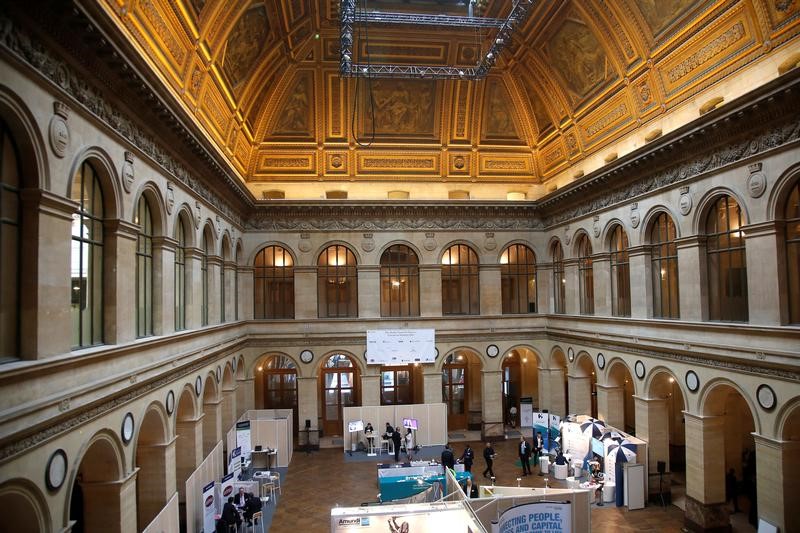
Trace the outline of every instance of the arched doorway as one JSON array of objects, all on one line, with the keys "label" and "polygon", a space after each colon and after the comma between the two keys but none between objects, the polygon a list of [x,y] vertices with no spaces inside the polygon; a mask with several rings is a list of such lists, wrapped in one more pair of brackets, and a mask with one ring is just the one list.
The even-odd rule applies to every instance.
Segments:
[{"label": "arched doorway", "polygon": [[422,369],[418,363],[412,364],[381,367],[380,394],[381,405],[399,405],[419,403],[424,403],[422,386],[423,380]]},{"label": "arched doorway", "polygon": [[177,403],[176,416],[176,487],[179,494],[179,499],[181,530],[185,532],[186,522],[185,504],[186,498],[185,491],[186,481],[199,463],[199,453],[202,449],[202,443],[198,442],[198,437],[202,439],[202,435],[198,435],[197,426],[199,422],[198,417],[198,412],[195,400],[195,394],[193,388],[188,385],[183,388]]},{"label": "arched doorway", "polygon": [[[652,377],[646,394],[647,398],[635,400],[642,403],[639,408],[639,416],[643,417],[640,437],[648,442],[649,469],[654,481],[650,485],[650,494],[654,499],[659,495],[685,510],[685,498],[686,444],[684,411],[686,407],[684,395],[675,377],[667,371],[659,370]],[[659,462],[664,463],[663,472],[659,470]]]},{"label": "arched doorway", "polygon": [[72,488],[70,500],[70,520],[76,521],[71,531],[77,533],[97,533],[118,532],[123,530],[122,519],[123,515],[120,494],[124,489],[123,475],[124,471],[122,456],[119,444],[113,436],[106,434],[99,434],[93,438],[80,463]]},{"label": "arched doorway", "polygon": [[581,352],[577,357],[568,377],[569,383],[569,413],[579,415],[588,414],[596,419],[598,414],[597,405],[596,387],[597,379],[593,363],[591,357],[585,352]]},{"label": "arched doorway", "polygon": [[360,405],[360,378],[357,365],[350,356],[338,352],[329,356],[324,362],[320,376],[320,380],[322,408],[322,423],[323,431],[326,436],[341,436],[343,432],[343,408]]},{"label": "arched doorway", "polygon": [[550,393],[549,412],[565,417],[568,413],[569,399],[569,387],[567,359],[561,348],[555,347],[551,356],[551,367],[549,371],[551,375],[550,384]]},{"label": "arched doorway", "polygon": [[39,491],[30,481],[20,479],[8,481],[0,485],[0,508],[7,511],[3,517],[4,525],[8,530],[17,533],[48,533],[52,531],[51,522],[47,508]]},{"label": "arched doorway", "polygon": [[[784,443],[780,453],[781,459],[781,472],[780,476],[781,482],[777,490],[782,491],[777,512],[773,511],[773,514],[778,514],[775,521],[782,531],[800,531],[800,513],[795,505],[800,497],[800,480],[796,474],[800,465],[800,455],[798,451],[800,447],[800,404],[795,400],[795,404],[784,422],[780,435]],[[762,512],[762,516],[766,515],[768,520],[772,517],[766,512]],[[784,520],[781,528],[780,518]],[[762,510],[767,511],[762,505]]]},{"label": "arched doorway", "polygon": [[598,415],[610,425],[635,436],[635,409],[633,396],[634,388],[632,377],[625,363],[620,360],[616,360],[610,364],[606,386],[598,386]]},{"label": "arched doorway", "polygon": [[165,416],[157,406],[153,405],[146,412],[142,421],[136,445],[136,465],[139,469],[136,486],[136,502],[138,531],[143,531],[161,510],[174,492],[174,486],[166,480],[174,480],[174,472],[165,472],[169,463],[168,442],[169,431]]},{"label": "arched doorway", "polygon": [[481,429],[481,371],[482,365],[480,360],[476,354],[469,350],[457,350],[447,356],[442,371],[442,396],[448,412],[448,430]]},{"label": "arched doorway", "polygon": [[280,354],[267,355],[265,360],[259,363],[256,369],[256,395],[258,407],[266,409],[293,409],[293,429],[296,441],[298,433],[298,406],[297,369],[295,363],[290,358]]},{"label": "arched doorway", "polygon": [[220,403],[217,384],[213,374],[209,374],[206,379],[203,388],[203,411],[204,415],[202,421],[203,445],[202,449],[203,451],[202,457],[205,458],[215,447],[221,438]]},{"label": "arched doorway", "polygon": [[533,409],[538,411],[541,407],[539,395],[539,358],[532,350],[523,347],[510,350],[504,357],[501,368],[502,382],[502,391],[504,411],[504,419],[506,424],[510,424],[510,410],[513,404],[517,409],[517,418],[515,422],[518,424],[521,411],[520,400],[524,398],[531,398],[533,402]]}]

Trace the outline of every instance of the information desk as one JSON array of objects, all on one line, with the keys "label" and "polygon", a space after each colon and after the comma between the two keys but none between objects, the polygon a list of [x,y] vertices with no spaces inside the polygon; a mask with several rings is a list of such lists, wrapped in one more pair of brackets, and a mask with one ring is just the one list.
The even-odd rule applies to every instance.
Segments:
[{"label": "information desk", "polygon": [[[431,465],[411,466],[408,462],[401,465],[378,465],[377,476],[382,501],[391,501],[410,497],[428,488],[434,483],[439,482],[444,487],[445,479],[442,465],[438,464]],[[469,472],[465,472],[463,463],[455,465],[456,478],[459,482],[472,477]]]}]

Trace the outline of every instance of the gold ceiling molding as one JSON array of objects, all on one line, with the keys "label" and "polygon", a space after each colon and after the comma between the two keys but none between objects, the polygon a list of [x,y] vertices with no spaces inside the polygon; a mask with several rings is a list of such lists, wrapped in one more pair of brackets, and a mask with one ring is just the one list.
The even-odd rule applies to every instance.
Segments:
[{"label": "gold ceiling molding", "polygon": [[[142,53],[190,114],[247,181],[343,179],[438,180],[450,177],[471,181],[526,180],[531,184],[548,180],[572,165],[644,127],[652,131],[651,121],[687,102],[711,85],[797,38],[800,27],[800,3],[786,0],[556,0],[539,4],[501,58],[496,75],[482,82],[411,80],[372,80],[372,101],[363,79],[355,102],[356,81],[338,79],[338,0],[134,0],[120,10],[116,0],[104,0],[104,10],[131,43],[131,53]],[[370,48],[375,60],[409,63],[474,64],[479,49],[472,32],[421,28],[370,33]],[[360,141],[371,140],[374,118],[375,144],[369,149],[355,145],[350,130],[354,112]],[[489,7],[490,14],[507,10],[512,0],[494,0]],[[519,149],[526,155],[501,156]]]}]

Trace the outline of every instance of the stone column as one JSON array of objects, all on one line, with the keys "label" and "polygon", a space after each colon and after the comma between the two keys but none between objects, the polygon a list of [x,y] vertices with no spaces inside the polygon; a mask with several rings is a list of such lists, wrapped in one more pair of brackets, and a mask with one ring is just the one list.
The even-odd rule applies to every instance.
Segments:
[{"label": "stone column", "polygon": [[543,264],[538,264],[536,270],[536,289],[537,313],[544,314],[553,312],[554,308],[553,298],[552,277],[553,273],[552,264],[547,263]]},{"label": "stone column", "polygon": [[442,403],[443,399],[442,384],[442,376],[441,371],[435,371],[427,368],[423,371],[424,397],[424,403]]},{"label": "stone column", "polygon": [[20,355],[22,359],[33,360],[70,352],[72,345],[72,325],[69,305],[65,304],[71,301],[71,282],[69,268],[71,257],[71,236],[72,215],[77,211],[79,204],[43,190],[24,189],[21,194],[22,214],[21,239],[25,245],[20,247],[21,286],[19,307],[20,339]]},{"label": "stone column", "polygon": [[628,251],[629,257],[630,287],[631,305],[631,318],[651,318],[653,314],[653,290],[651,280],[651,258],[649,246],[630,247]]},{"label": "stone column", "polygon": [[420,265],[419,269],[420,279],[420,313],[421,317],[442,317],[442,304],[441,269],[439,264],[433,265]]},{"label": "stone column", "polygon": [[136,484],[137,473],[133,472],[123,479],[109,482],[85,482],[80,485],[83,492],[85,502],[92,507],[84,510],[84,531],[101,531],[111,533],[137,533]]},{"label": "stone column", "polygon": [[591,415],[591,376],[581,377],[568,375],[569,401],[568,412],[579,415],[584,414]]},{"label": "stone column", "polygon": [[295,278],[294,282],[295,298],[295,319],[314,319],[318,318],[317,281],[317,270],[315,266],[294,267]]},{"label": "stone column", "polygon": [[364,318],[375,318],[381,316],[381,310],[380,306],[381,302],[380,265],[359,265],[358,272],[358,316]]},{"label": "stone column", "polygon": [[235,386],[222,389],[221,416],[221,423],[222,435],[225,436],[235,423],[237,419],[236,412],[237,394],[237,388]]},{"label": "stone column", "polygon": [[208,313],[208,325],[221,324],[221,299],[220,274],[222,267],[222,259],[218,256],[209,256],[207,260],[208,292],[208,299],[207,303]]},{"label": "stone column", "polygon": [[319,443],[318,435],[319,427],[318,421],[319,416],[318,381],[316,376],[311,377],[298,377],[298,424],[301,431],[300,438],[300,445],[305,444],[305,435],[301,432],[305,429],[305,420],[310,420],[309,444],[313,447],[318,447]]},{"label": "stone column", "polygon": [[[568,414],[565,394],[564,381],[564,376],[565,370],[562,368],[551,368],[549,369],[539,369],[540,380],[543,384],[546,382],[539,396],[542,398],[543,408],[547,408],[549,412],[561,416]],[[546,396],[543,391],[547,391]]]},{"label": "stone column", "polygon": [[576,315],[580,314],[580,288],[579,284],[578,259],[564,259],[564,279],[566,280],[565,297],[565,314],[572,314]]},{"label": "stone column", "polygon": [[136,283],[136,245],[139,226],[123,220],[109,220],[104,223],[104,254],[103,283],[104,301],[103,305],[104,329],[104,344],[121,344],[135,339]]},{"label": "stone column", "polygon": [[236,320],[236,311],[235,307],[236,295],[235,279],[236,273],[236,263],[231,261],[227,261],[223,263],[225,286],[225,322],[232,322]]},{"label": "stone column", "polygon": [[203,457],[203,427],[202,420],[204,415],[201,414],[197,419],[189,420],[178,420],[176,423],[176,433],[177,437],[176,450],[176,471],[177,489],[180,501],[185,501],[185,482],[192,473],[202,461]]},{"label": "stone column", "polygon": [[678,263],[679,302],[681,320],[694,321],[702,321],[708,319],[707,296],[707,270],[705,240],[705,236],[691,236],[676,240]]},{"label": "stone column", "polygon": [[800,469],[800,441],[788,441],[776,440],[753,433],[755,443],[758,516],[778,527],[781,532],[800,531],[800,478],[796,475]]},{"label": "stone column", "polygon": [[236,419],[246,411],[254,409],[255,403],[255,397],[254,378],[252,377],[237,378],[236,395]]},{"label": "stone column", "polygon": [[138,499],[137,512],[139,529],[144,529],[161,510],[176,490],[176,436],[168,442],[149,445],[137,445],[137,465],[139,469],[136,482]]},{"label": "stone column", "polygon": [[381,405],[380,390],[381,376],[380,373],[376,375],[361,374],[361,406],[377,406]]},{"label": "stone column", "polygon": [[725,503],[725,478],[724,429],[724,417],[696,415],[684,411],[686,438],[686,498],[685,523],[690,530],[697,531],[719,528],[727,528],[729,524],[729,512]]},{"label": "stone column", "polygon": [[153,244],[153,325],[154,335],[163,335],[173,333],[175,328],[175,253],[177,242],[173,239],[164,237],[153,237]]},{"label": "stone column", "polygon": [[239,280],[238,285],[238,290],[239,320],[252,320],[254,317],[254,268],[250,266],[241,266],[237,268]]},{"label": "stone column", "polygon": [[202,260],[202,252],[199,248],[184,248],[185,270],[186,283],[185,290],[185,325],[187,330],[199,328],[201,324],[202,286],[202,274],[201,270]]},{"label": "stone column", "polygon": [[480,314],[483,316],[502,315],[501,271],[499,263],[489,265],[481,265],[479,273]]},{"label": "stone column", "polygon": [[482,439],[485,440],[489,437],[498,437],[504,435],[503,413],[502,390],[502,372],[499,370],[482,370],[482,399]]},{"label": "stone column", "polygon": [[[647,457],[643,459],[648,463],[648,496],[652,499],[658,499],[660,487],[666,501],[670,501],[669,448],[669,411],[667,399],[659,398],[645,398],[634,395],[636,433],[637,437],[647,442]],[[665,473],[659,487],[659,476],[657,469],[659,461],[663,461],[665,465]]]},{"label": "stone column", "polygon": [[209,454],[222,438],[221,419],[221,403],[218,399],[203,404],[204,415],[203,424],[203,457]]},{"label": "stone column", "polygon": [[596,384],[597,398],[598,418],[605,421],[609,425],[624,430],[624,391],[623,387],[617,387]]},{"label": "stone column", "polygon": [[592,255],[593,265],[594,307],[594,315],[599,316],[612,316],[612,292],[611,287],[610,252],[602,252]]},{"label": "stone column", "polygon": [[785,288],[785,259],[783,259],[783,245],[778,241],[783,239],[783,227],[774,221],[770,221],[741,227],[745,237],[749,314],[748,323],[756,325],[781,325],[783,318],[788,318],[787,310],[788,294]]}]

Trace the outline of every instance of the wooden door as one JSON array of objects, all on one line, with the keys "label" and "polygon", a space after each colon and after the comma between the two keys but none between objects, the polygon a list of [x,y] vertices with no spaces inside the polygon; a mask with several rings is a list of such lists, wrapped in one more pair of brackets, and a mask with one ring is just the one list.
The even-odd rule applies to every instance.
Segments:
[{"label": "wooden door", "polygon": [[467,375],[467,365],[464,363],[447,363],[444,367],[442,376],[443,378],[443,402],[447,405],[448,415],[448,430],[461,429],[466,429],[468,421],[468,398]]}]

